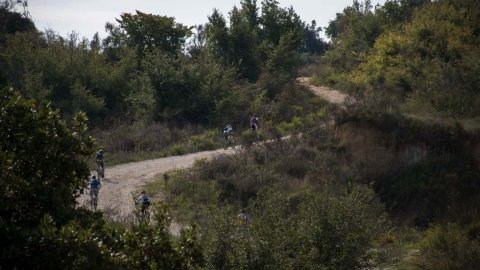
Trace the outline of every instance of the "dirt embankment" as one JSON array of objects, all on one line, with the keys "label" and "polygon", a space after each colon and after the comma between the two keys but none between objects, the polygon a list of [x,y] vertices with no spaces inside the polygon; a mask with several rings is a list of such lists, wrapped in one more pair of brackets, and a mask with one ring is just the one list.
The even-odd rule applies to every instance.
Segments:
[{"label": "dirt embankment", "polygon": [[357,116],[345,119],[342,123],[336,123],[336,136],[344,147],[352,161],[359,165],[366,176],[379,176],[396,168],[410,166],[422,162],[428,158],[445,154],[449,154],[461,157],[467,162],[474,162],[480,170],[480,134],[470,132],[458,125],[441,124],[419,121],[403,116],[386,115],[378,115],[373,119],[366,119]]},{"label": "dirt embankment", "polygon": [[427,155],[427,146],[421,143],[413,143],[405,144],[393,134],[379,129],[365,122],[347,122],[337,126],[336,131],[336,136],[345,148],[352,163],[356,164],[360,167],[363,174],[370,176],[380,175],[389,171],[394,167],[400,165],[411,165],[421,162]]},{"label": "dirt embankment", "polygon": [[[460,152],[468,159],[473,160],[480,169],[480,136],[467,131],[459,126],[416,121],[405,116],[397,118],[386,115],[377,115],[371,119],[362,119],[356,116],[343,119],[341,123],[334,123],[336,135],[351,158],[351,162],[357,163],[367,175],[381,175],[396,166],[409,166],[420,162],[426,158],[429,152]],[[354,98],[342,92],[323,86],[315,86],[311,84],[308,77],[299,77],[297,81],[318,96],[344,110],[345,114],[349,114],[347,107],[356,103]]]}]

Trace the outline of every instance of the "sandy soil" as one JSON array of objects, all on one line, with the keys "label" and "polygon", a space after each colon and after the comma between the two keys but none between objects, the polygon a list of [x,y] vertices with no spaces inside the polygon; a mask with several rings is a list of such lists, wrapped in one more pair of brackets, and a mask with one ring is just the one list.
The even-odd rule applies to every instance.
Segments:
[{"label": "sandy soil", "polygon": [[332,89],[324,86],[315,86],[310,84],[309,81],[309,77],[301,77],[297,78],[297,80],[300,84],[306,87],[314,93],[324,99],[330,103],[343,106],[343,105],[347,104],[351,104],[355,102],[355,101],[352,97],[337,90]]}]

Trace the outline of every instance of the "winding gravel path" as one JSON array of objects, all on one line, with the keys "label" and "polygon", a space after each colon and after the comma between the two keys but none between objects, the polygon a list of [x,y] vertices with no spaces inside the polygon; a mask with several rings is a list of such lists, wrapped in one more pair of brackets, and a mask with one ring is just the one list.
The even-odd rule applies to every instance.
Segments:
[{"label": "winding gravel path", "polygon": [[[219,155],[225,154],[230,155],[236,152],[232,149],[227,150],[219,149],[218,150],[198,152],[179,156],[174,156],[123,164],[106,168],[105,179],[102,180],[102,187],[99,193],[98,209],[114,211],[117,215],[125,217],[131,215],[134,205],[132,199],[132,193],[137,192],[143,186],[150,181],[154,179],[156,175],[175,169],[186,168],[192,166],[195,160],[204,158],[209,159]],[[346,103],[352,102],[352,98],[338,91],[323,87],[314,86],[309,83],[309,78],[305,77],[297,78],[298,82],[306,87],[314,93],[331,103],[342,106]],[[87,189],[86,194],[80,196],[79,201],[79,205],[88,207],[89,198]]]}]

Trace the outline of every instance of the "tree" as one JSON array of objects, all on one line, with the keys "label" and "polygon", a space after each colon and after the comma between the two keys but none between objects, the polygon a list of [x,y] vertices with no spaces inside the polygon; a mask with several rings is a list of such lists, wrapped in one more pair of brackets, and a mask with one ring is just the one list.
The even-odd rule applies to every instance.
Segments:
[{"label": "tree", "polygon": [[76,206],[76,198],[80,192],[86,185],[89,174],[89,170],[84,157],[92,154],[92,138],[86,135],[86,118],[84,114],[79,114],[73,118],[70,127],[61,119],[60,113],[46,106],[37,107],[32,100],[24,99],[11,89],[3,88],[0,92],[0,154],[0,170],[2,174],[0,189],[0,240],[2,244],[1,254],[2,258],[14,259],[18,256],[25,256],[24,245],[31,236],[31,230],[40,225],[44,215],[48,215],[59,224],[64,224],[73,217],[73,210]]},{"label": "tree", "polygon": [[262,3],[261,16],[260,18],[262,26],[261,35],[262,42],[267,43],[267,46],[275,46],[279,44],[281,36],[290,32],[292,35],[293,41],[297,43],[296,48],[299,48],[303,37],[303,28],[301,19],[294,11],[293,7],[286,9],[278,6],[279,3],[275,0],[264,0]]},{"label": "tree", "polygon": [[138,56],[143,56],[147,53],[151,52],[155,49],[159,49],[167,53],[176,54],[180,52],[186,40],[191,34],[191,28],[175,22],[175,18],[171,17],[149,14],[136,11],[136,14],[124,13],[121,15],[121,19],[117,19],[120,28],[124,30],[126,34],[125,36],[128,45],[136,49]]},{"label": "tree", "polygon": [[[5,43],[7,36],[18,32],[32,31],[36,30],[34,24],[31,19],[27,17],[28,11],[23,14],[13,11],[13,7],[17,4],[12,1],[1,1],[0,3],[0,45],[3,45]],[[26,0],[25,3],[26,6]]]},{"label": "tree", "polygon": [[301,51],[304,52],[316,54],[320,54],[325,52],[327,48],[327,43],[323,41],[323,39],[318,35],[322,31],[321,27],[317,27],[316,22],[315,20],[312,20],[311,24],[305,24],[303,28],[304,28],[304,37],[302,43]]},{"label": "tree", "polygon": [[228,30],[225,19],[221,13],[216,9],[214,9],[212,15],[208,16],[208,22],[205,28],[207,42],[209,49],[213,51],[217,56],[224,58],[225,61],[228,61],[229,39],[229,35]]},{"label": "tree", "polygon": [[249,28],[249,22],[245,20],[245,15],[242,10],[240,10],[235,7],[230,13],[230,40],[231,48],[229,52],[231,61],[237,66],[242,77],[246,78],[254,82],[258,78],[260,71],[260,67],[259,58],[257,54],[257,34]]},{"label": "tree", "polygon": [[88,166],[82,157],[92,154],[93,139],[85,134],[86,128],[86,118],[84,114],[79,114],[73,118],[70,127],[62,120],[59,113],[46,106],[41,106],[37,109],[33,101],[22,98],[13,90],[3,88],[0,93],[0,124],[0,168],[2,172],[2,184],[0,188],[0,208],[2,224],[13,224],[27,228],[37,225],[46,213],[50,214],[56,222],[65,221],[70,216],[70,212],[76,205],[76,195],[86,184],[89,174]]}]

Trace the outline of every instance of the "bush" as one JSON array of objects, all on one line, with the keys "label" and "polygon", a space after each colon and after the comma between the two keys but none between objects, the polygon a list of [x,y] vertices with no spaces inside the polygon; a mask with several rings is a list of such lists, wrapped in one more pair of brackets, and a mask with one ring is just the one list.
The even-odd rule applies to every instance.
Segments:
[{"label": "bush", "polygon": [[421,256],[416,259],[416,263],[424,269],[447,270],[471,270],[478,269],[480,260],[480,235],[478,231],[473,235],[467,229],[463,228],[456,224],[450,223],[445,225],[438,225],[433,227],[428,230],[421,242]]},{"label": "bush", "polygon": [[192,147],[198,151],[211,150],[213,150],[219,147],[220,143],[219,142],[221,137],[220,133],[216,130],[209,130],[203,133],[195,136],[191,136],[188,140],[187,144],[191,145]]},{"label": "bush", "polygon": [[212,214],[212,218],[202,239],[205,247],[205,256],[207,267],[214,269],[236,268],[257,269],[359,269],[367,265],[367,255],[370,246],[381,230],[385,219],[380,205],[373,199],[373,191],[360,188],[356,188],[350,193],[339,196],[328,193],[304,192],[292,197],[280,192],[261,192],[257,200],[248,207],[249,222],[245,224],[240,223],[233,208],[228,207],[218,210]]},{"label": "bush", "polygon": [[241,133],[240,141],[244,146],[248,147],[253,145],[253,143],[257,141],[258,130],[257,133],[253,132],[250,130],[246,130]]}]

